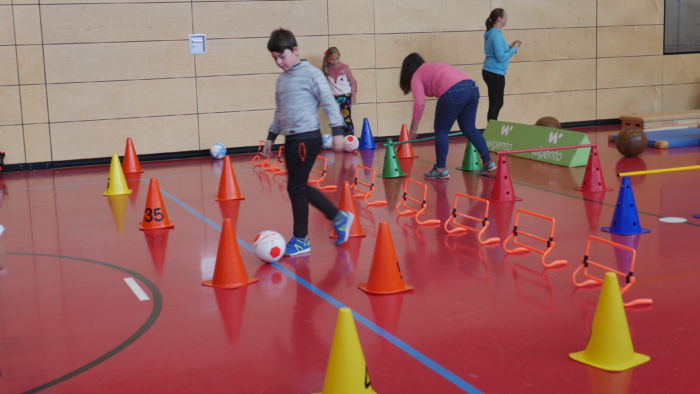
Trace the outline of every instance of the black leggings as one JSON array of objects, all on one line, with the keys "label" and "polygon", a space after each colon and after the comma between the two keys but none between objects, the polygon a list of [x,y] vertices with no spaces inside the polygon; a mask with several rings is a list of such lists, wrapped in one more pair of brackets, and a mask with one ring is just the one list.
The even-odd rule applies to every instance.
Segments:
[{"label": "black leggings", "polygon": [[305,238],[308,234],[308,223],[309,203],[321,211],[330,221],[336,216],[339,210],[328,198],[315,188],[307,184],[311,170],[322,146],[321,135],[319,131],[315,131],[286,137],[284,153],[286,166],[288,173],[288,180],[287,189],[291,202],[294,222],[293,233],[294,237]]},{"label": "black leggings", "polygon": [[482,70],[482,76],[487,85],[488,89],[489,104],[487,116],[487,120],[497,120],[500,110],[503,106],[504,100],[505,76],[484,70]]}]

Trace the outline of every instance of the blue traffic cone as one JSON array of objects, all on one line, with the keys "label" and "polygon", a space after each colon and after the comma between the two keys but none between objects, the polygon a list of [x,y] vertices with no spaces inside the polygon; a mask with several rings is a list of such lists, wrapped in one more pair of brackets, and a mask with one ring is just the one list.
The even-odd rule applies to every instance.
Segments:
[{"label": "blue traffic cone", "polygon": [[650,232],[650,229],[641,228],[637,209],[629,177],[622,177],[622,182],[618,196],[616,207],[610,227],[602,227],[602,230],[611,233],[621,235],[630,235]]},{"label": "blue traffic cone", "polygon": [[359,149],[363,150],[368,149],[376,149],[376,145],[372,133],[368,119],[365,117],[363,121],[363,126],[361,135],[360,140]]},{"label": "blue traffic cone", "polygon": [[700,214],[695,214],[694,217],[700,219]]}]

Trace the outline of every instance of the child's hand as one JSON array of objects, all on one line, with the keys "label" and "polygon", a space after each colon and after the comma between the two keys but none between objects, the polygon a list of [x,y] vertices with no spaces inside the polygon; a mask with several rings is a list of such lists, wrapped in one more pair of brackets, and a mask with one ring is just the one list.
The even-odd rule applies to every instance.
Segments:
[{"label": "child's hand", "polygon": [[333,150],[336,152],[343,152],[344,150],[344,137],[341,135],[334,135],[332,138],[333,146]]},{"label": "child's hand", "polygon": [[273,142],[270,140],[266,140],[263,150],[263,153],[268,156],[271,156],[272,154],[272,150]]}]

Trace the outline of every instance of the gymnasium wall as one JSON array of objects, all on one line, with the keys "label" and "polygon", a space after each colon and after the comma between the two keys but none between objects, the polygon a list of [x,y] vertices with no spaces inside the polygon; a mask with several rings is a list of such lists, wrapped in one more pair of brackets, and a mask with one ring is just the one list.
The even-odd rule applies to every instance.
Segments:
[{"label": "gymnasium wall", "polygon": [[[220,141],[230,147],[256,145],[265,135],[273,114],[275,80],[279,71],[265,48],[269,32],[282,25],[297,34],[302,56],[319,66],[323,51],[332,44],[342,51],[342,61],[350,65],[359,83],[358,103],[353,106],[353,117],[359,130],[364,116],[370,119],[375,136],[397,135],[402,123],[410,122],[411,96],[404,96],[398,87],[399,68],[404,55],[417,50],[428,60],[452,63],[467,72],[480,84],[482,95],[478,126],[485,126],[486,88],[481,79],[484,21],[492,7],[506,8],[510,21],[504,32],[507,40],[521,39],[525,44],[513,60],[507,77],[506,102],[500,118],[530,124],[543,115],[553,115],[565,122],[615,118],[624,112],[681,110],[700,107],[700,54],[663,56],[663,0],[329,0],[261,1],[67,0],[0,0],[0,150],[7,152],[6,163],[30,163],[104,157],[123,152],[125,137],[133,136],[139,154],[200,150]],[[187,38],[190,33],[207,33],[208,55],[189,55]],[[428,103],[420,132],[431,132],[435,100]]]}]

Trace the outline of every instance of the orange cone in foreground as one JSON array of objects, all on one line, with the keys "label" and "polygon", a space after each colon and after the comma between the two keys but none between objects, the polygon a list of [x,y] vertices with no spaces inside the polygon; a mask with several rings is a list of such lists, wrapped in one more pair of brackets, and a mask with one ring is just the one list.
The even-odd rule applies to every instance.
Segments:
[{"label": "orange cone in foreground", "polygon": [[259,281],[259,278],[248,277],[247,272],[243,264],[238,244],[233,225],[230,219],[224,219],[221,232],[214,272],[212,280],[201,282],[205,286],[229,289],[239,288]]},{"label": "orange cone in foreground", "polygon": [[139,160],[136,153],[132,139],[128,136],[126,143],[125,153],[122,167],[125,174],[143,173]]},{"label": "orange cone in foreground", "polygon": [[221,174],[218,193],[216,197],[216,201],[240,200],[245,198],[240,192],[230,158],[229,156],[225,156],[223,168]]},{"label": "orange cone in foreground", "polygon": [[140,230],[146,230],[170,228],[174,227],[174,225],[170,223],[156,178],[151,178],[149,184],[149,188],[146,205],[144,212],[143,221],[139,226]]},{"label": "orange cone in foreground", "polygon": [[412,290],[413,286],[405,284],[402,277],[394,245],[389,226],[386,222],[381,222],[379,226],[373,257],[371,269],[368,282],[357,286],[362,290],[371,294],[392,294]]},{"label": "orange cone in foreground", "polygon": [[[412,143],[409,142],[398,145],[397,152],[397,157],[400,159],[407,159],[419,157],[413,152]],[[399,139],[399,142],[409,141],[409,137],[407,125],[403,123]]]}]

